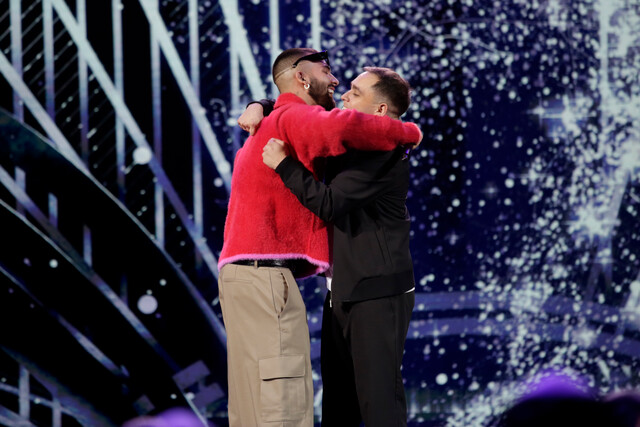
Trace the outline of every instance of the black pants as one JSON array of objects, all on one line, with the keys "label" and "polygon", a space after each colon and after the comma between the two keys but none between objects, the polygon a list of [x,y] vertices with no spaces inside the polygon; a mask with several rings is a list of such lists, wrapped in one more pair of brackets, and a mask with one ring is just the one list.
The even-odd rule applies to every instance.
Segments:
[{"label": "black pants", "polygon": [[330,291],[324,305],[321,344],[321,368],[323,385],[322,426],[359,426],[363,420],[366,427],[391,427],[407,425],[407,406],[400,368],[402,361],[405,340],[415,300],[414,292],[361,302],[329,304]]}]

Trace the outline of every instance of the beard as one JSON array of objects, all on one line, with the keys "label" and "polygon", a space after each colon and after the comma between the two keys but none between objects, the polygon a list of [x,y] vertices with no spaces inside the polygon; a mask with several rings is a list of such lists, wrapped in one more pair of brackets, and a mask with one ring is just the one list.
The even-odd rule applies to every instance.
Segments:
[{"label": "beard", "polygon": [[328,86],[324,87],[315,79],[310,79],[309,82],[310,87],[308,91],[309,96],[317,103],[315,104],[322,106],[325,110],[329,111],[336,107],[335,101],[332,96],[328,92]]}]

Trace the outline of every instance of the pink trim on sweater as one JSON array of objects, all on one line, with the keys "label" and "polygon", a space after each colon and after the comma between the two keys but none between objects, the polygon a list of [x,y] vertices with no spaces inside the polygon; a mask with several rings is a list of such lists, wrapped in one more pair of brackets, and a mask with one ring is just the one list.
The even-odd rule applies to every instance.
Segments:
[{"label": "pink trim on sweater", "polygon": [[241,260],[254,260],[277,259],[303,259],[316,266],[318,266],[312,275],[298,278],[300,279],[323,273],[329,269],[330,265],[329,263],[318,260],[302,254],[289,253],[287,254],[240,254],[219,260],[218,265],[220,271],[225,264]]}]

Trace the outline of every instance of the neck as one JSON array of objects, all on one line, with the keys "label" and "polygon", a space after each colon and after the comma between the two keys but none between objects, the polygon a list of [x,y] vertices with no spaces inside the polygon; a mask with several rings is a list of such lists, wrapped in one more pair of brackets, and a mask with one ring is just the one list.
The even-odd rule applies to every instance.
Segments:
[{"label": "neck", "polygon": [[317,104],[313,98],[309,95],[308,91],[303,89],[299,89],[299,90],[292,92],[295,94],[305,101],[306,104],[311,105],[317,105]]},{"label": "neck", "polygon": [[311,105],[317,105],[317,104],[314,99],[310,96],[307,90],[306,90],[302,87],[294,86],[296,87],[288,88],[284,89],[281,93],[290,93],[294,94],[302,99],[306,104]]}]

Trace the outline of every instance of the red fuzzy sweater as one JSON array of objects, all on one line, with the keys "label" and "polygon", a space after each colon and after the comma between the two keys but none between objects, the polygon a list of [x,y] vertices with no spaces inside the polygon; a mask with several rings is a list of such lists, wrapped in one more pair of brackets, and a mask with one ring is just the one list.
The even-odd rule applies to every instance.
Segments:
[{"label": "red fuzzy sweater", "polygon": [[353,110],[334,109],[328,112],[319,106],[309,106],[299,97],[288,92],[279,96],[271,114],[262,121],[259,129],[254,136],[250,136],[236,155],[232,177],[231,191],[224,233],[224,242],[219,261],[219,268],[234,261],[252,259],[293,259],[302,260],[305,267],[294,272],[298,278],[326,271],[330,264],[329,240],[325,223],[303,206],[285,186],[279,176],[261,161],[263,148],[272,136],[289,143],[291,155],[299,160],[317,176],[316,159],[343,154],[347,147],[362,150],[391,150],[400,143],[417,143],[421,133],[416,125],[389,118],[360,113]]}]

